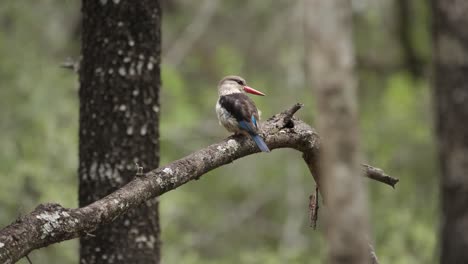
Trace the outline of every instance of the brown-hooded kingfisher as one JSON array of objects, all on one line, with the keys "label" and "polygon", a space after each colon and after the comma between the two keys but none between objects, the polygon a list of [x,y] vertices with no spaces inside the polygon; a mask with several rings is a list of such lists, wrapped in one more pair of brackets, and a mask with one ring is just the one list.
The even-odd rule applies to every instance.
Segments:
[{"label": "brown-hooded kingfisher", "polygon": [[264,141],[259,135],[259,116],[257,108],[254,103],[245,93],[247,93],[264,96],[264,94],[246,85],[246,81],[242,78],[238,76],[226,76],[218,83],[218,92],[219,98],[216,105],[216,110],[219,122],[230,132],[237,134],[241,134],[250,136],[262,152],[271,152]]}]

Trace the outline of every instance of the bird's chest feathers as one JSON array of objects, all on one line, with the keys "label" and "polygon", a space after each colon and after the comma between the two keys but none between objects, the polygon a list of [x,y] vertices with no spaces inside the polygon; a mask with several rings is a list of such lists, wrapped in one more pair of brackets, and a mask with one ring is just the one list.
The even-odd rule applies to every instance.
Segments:
[{"label": "bird's chest feathers", "polygon": [[233,132],[238,132],[239,130],[239,125],[238,121],[234,118],[234,116],[229,113],[226,109],[222,107],[218,100],[217,104],[216,105],[216,111],[220,124],[224,126],[228,131]]}]

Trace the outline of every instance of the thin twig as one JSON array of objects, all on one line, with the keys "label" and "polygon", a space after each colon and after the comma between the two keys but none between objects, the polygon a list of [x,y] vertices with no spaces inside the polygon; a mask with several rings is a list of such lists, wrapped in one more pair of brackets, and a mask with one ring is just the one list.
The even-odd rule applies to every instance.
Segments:
[{"label": "thin twig", "polygon": [[371,166],[367,164],[362,164],[362,165],[365,169],[365,173],[364,175],[369,178],[386,184],[392,186],[390,187],[395,188],[395,186],[399,181],[399,179],[395,178],[392,177],[386,174],[382,169]]},{"label": "thin twig", "polygon": [[29,264],[33,264],[28,255],[25,256],[25,257],[29,263]]},{"label": "thin twig", "polygon": [[309,196],[309,209],[310,215],[309,213],[310,219],[310,226],[315,230],[317,226],[318,217],[319,203],[319,189],[317,185],[315,188],[315,193]]},{"label": "thin twig", "polygon": [[283,123],[284,124],[282,128],[286,128],[285,127],[289,128],[293,127],[292,120],[294,114],[304,106],[302,103],[297,103],[287,110],[283,112],[284,116]]},{"label": "thin twig", "polygon": [[137,168],[136,176],[138,177],[144,175],[143,171],[143,167],[142,166],[138,166],[140,165],[136,162],[135,161],[136,170]]},{"label": "thin twig", "polygon": [[75,72],[76,73],[78,73],[80,68],[80,60],[75,60],[71,58],[67,58],[65,61],[60,64],[60,67],[67,69],[69,69]]},{"label": "thin twig", "polygon": [[370,258],[371,264],[379,264],[379,262],[377,256],[373,247],[369,242]]},{"label": "thin twig", "polygon": [[92,237],[96,237],[97,236],[93,234],[88,232],[85,232],[86,236]]}]

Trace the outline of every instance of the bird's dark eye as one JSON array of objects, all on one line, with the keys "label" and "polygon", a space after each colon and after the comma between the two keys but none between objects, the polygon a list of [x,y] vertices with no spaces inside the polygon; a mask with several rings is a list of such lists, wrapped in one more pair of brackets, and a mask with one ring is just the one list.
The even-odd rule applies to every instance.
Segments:
[{"label": "bird's dark eye", "polygon": [[240,85],[244,85],[244,82],[241,80],[236,80],[236,82]]}]

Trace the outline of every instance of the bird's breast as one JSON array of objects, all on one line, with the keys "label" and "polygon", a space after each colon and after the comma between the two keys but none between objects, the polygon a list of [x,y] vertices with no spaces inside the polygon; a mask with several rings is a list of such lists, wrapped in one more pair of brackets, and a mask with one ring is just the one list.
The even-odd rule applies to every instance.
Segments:
[{"label": "bird's breast", "polygon": [[225,127],[228,131],[233,132],[237,132],[240,130],[238,121],[223,107],[221,105],[218,100],[217,104],[216,105],[216,111],[218,119],[220,124]]}]

